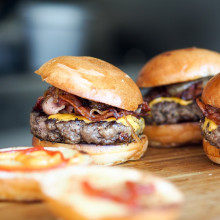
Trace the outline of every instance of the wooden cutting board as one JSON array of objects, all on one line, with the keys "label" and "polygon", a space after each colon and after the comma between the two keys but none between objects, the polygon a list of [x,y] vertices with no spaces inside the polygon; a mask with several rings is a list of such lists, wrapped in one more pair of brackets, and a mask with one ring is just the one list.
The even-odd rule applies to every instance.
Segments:
[{"label": "wooden cutting board", "polygon": [[[138,161],[134,161],[119,165],[125,167],[133,167],[144,170],[147,170],[155,174],[170,180],[180,188],[185,196],[185,204],[182,210],[181,216],[179,220],[220,220],[220,209],[219,205],[220,199],[220,166],[213,163],[206,157],[201,146],[192,146],[166,149],[154,148],[149,148],[142,159]],[[0,205],[0,220],[56,220],[57,218],[53,216],[47,208],[46,204],[42,203],[23,203],[1,202]]]}]

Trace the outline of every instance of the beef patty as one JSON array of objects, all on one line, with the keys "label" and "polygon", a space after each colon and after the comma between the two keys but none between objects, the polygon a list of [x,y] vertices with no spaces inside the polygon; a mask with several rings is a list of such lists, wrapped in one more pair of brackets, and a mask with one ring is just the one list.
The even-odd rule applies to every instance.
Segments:
[{"label": "beef patty", "polygon": [[208,127],[205,127],[203,130],[204,123],[204,119],[202,119],[200,125],[201,125],[201,129],[203,137],[212,145],[215,146],[220,149],[220,126],[219,126],[215,129],[210,131],[209,132]]},{"label": "beef patty", "polygon": [[165,102],[160,102],[152,106],[151,110],[151,114],[149,115],[150,116],[145,118],[146,124],[154,124],[158,125],[167,124],[174,124],[184,122],[192,122],[199,121],[202,115],[201,111],[195,102],[191,104],[184,106],[179,104],[175,102],[171,102],[163,101]]},{"label": "beef patty", "polygon": [[[48,115],[41,112],[33,111],[30,115],[30,121],[31,133],[38,138],[42,140],[53,142],[63,143],[70,144],[77,144],[81,143],[96,144],[107,145],[111,144],[128,143],[133,141],[132,135],[131,128],[115,121],[111,121],[109,122],[105,121],[86,123],[83,120],[59,121],[55,119],[48,119]],[[139,135],[143,133],[143,129],[137,129],[136,133]]]}]

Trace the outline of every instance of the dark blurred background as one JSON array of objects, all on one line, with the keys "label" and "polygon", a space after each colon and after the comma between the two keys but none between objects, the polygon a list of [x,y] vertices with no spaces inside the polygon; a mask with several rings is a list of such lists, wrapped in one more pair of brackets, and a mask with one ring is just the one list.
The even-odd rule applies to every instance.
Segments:
[{"label": "dark blurred background", "polygon": [[69,55],[79,55],[93,56],[107,61],[119,67],[135,79],[142,65],[153,56],[163,51],[194,46],[220,51],[220,12],[220,0],[186,0],[182,1],[172,0],[78,0],[66,1],[0,0],[0,98],[1,102],[0,115],[0,147],[5,147],[31,144],[31,136],[29,130],[29,114],[38,96],[40,96],[47,87],[33,71],[38,68],[46,61],[56,56]]}]

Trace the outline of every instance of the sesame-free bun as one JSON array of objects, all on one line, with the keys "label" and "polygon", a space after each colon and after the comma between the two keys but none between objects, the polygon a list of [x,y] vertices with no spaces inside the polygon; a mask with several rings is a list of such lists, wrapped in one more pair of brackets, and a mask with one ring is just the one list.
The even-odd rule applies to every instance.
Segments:
[{"label": "sesame-free bun", "polygon": [[187,123],[183,123],[164,125],[146,125],[145,129],[144,130],[144,134],[146,134],[149,140],[149,146],[158,147],[174,147],[183,145],[189,143],[198,143],[202,142],[202,137],[199,124],[198,122],[194,122],[190,123],[191,122]]},{"label": "sesame-free bun", "polygon": [[169,51],[160,54],[156,56],[146,63],[140,72],[137,81],[137,85],[140,87],[150,87],[159,86],[177,83],[195,80],[201,78],[214,75],[220,72],[220,53],[219,53],[205,49],[198,48],[192,47],[194,48],[188,48]]},{"label": "sesame-free bun", "polygon": [[[125,168],[111,167],[89,166],[91,167],[75,168],[59,170],[46,176],[44,180],[41,181],[41,188],[47,202],[52,212],[60,218],[64,220],[71,220],[75,219],[80,220],[144,220],[172,220],[177,219],[180,213],[180,209],[183,202],[183,195],[174,185],[169,182],[145,172],[133,169]],[[103,194],[102,189],[108,193],[113,193],[118,199],[122,194],[125,198],[125,188],[127,182],[139,184],[143,187],[149,185],[153,186],[153,192],[142,196],[145,206],[132,209],[131,205],[125,204],[112,200]],[[86,194],[81,185],[86,182],[96,189],[101,191],[102,195],[96,194],[93,196]],[[128,193],[128,200],[129,198],[129,190]],[[140,200],[136,202],[139,204]]]},{"label": "sesame-free bun", "polygon": [[202,95],[202,101],[206,104],[208,104],[215,107],[220,108],[220,73],[218,74],[209,80],[204,89]]},{"label": "sesame-free bun", "polygon": [[138,107],[143,101],[141,93],[139,89],[132,79],[126,74],[118,68],[114,66],[107,62],[91,57],[83,57],[65,56],[54,58],[42,65],[35,73],[41,76],[43,80],[52,85],[56,87],[65,91],[83,98],[107,104],[112,106],[131,111],[135,111]]},{"label": "sesame-free bun", "polygon": [[94,164],[101,165],[114,165],[119,164],[125,162],[129,160],[139,160],[146,150],[148,145],[148,140],[146,136],[142,135],[140,138],[140,142],[134,142],[115,145],[104,145],[80,144],[70,144],[58,143],[54,143],[47,141],[42,141],[37,138],[33,135],[32,144],[34,146],[59,147],[64,147],[72,149],[80,150],[86,152],[92,157]]},{"label": "sesame-free bun", "polygon": [[215,163],[220,164],[220,156],[219,151],[220,149],[212,145],[204,138],[203,139],[203,148],[208,158]]},{"label": "sesame-free bun", "polygon": [[[14,170],[14,172],[12,167],[11,170],[6,170],[1,166],[10,164],[8,163],[15,164],[17,163],[13,159],[9,160],[9,159],[4,162],[3,157],[4,159],[4,152],[6,153],[9,151],[25,150],[33,147],[14,147],[10,148],[0,149],[1,156],[0,173],[0,200],[19,201],[34,201],[42,199],[42,195],[39,189],[38,180],[43,179],[45,174],[49,171],[53,170],[58,169],[57,167],[51,168],[47,168],[39,170],[31,171],[26,170],[22,171]],[[62,167],[79,165],[88,165],[92,163],[92,158],[87,155],[83,153],[83,154],[75,150],[59,147],[54,148],[50,147],[50,148],[45,147],[46,150],[51,151],[58,151],[62,154],[65,159],[74,159],[73,164],[62,165]],[[6,159],[8,158],[6,154]],[[37,161],[37,155],[36,158]]]}]

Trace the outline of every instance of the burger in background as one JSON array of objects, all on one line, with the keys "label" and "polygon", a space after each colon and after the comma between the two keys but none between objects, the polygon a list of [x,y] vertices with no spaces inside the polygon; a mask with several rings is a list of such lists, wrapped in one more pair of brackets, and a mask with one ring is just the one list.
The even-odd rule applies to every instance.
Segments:
[{"label": "burger in background", "polygon": [[206,154],[209,158],[209,159],[218,164],[220,164],[220,153],[219,155],[220,149],[220,73],[219,73],[208,82],[203,91],[201,100],[197,98],[197,102],[201,110],[202,110],[203,116],[201,120],[201,127],[203,138],[203,147]]},{"label": "burger in background", "polygon": [[220,72],[220,54],[212,51],[193,47],[194,48],[189,48],[170,51],[160,54],[149,61],[145,65],[142,69],[137,79],[137,85],[141,88],[150,88],[144,96],[144,100],[148,102],[151,110],[149,117],[145,117],[146,125],[144,132],[149,137],[149,143],[151,146],[168,147],[173,147],[189,143],[198,143],[202,141],[202,138],[199,126],[199,121],[201,116],[201,112],[196,103],[196,98],[201,96],[203,88],[211,77],[219,72]]},{"label": "burger in background", "polygon": [[148,142],[147,137],[143,133],[145,125],[143,117],[146,116],[149,109],[147,103],[143,101],[140,90],[130,77],[114,66],[104,61],[90,57],[77,57],[66,56],[55,58],[47,62],[36,71],[46,82],[53,85],[45,91],[43,96],[39,97],[30,115],[30,121],[31,131],[33,135],[33,146],[46,146],[59,147],[61,146],[74,149],[82,150],[92,155],[95,164],[109,165],[121,163],[130,160],[136,160],[140,158],[146,150]]}]

